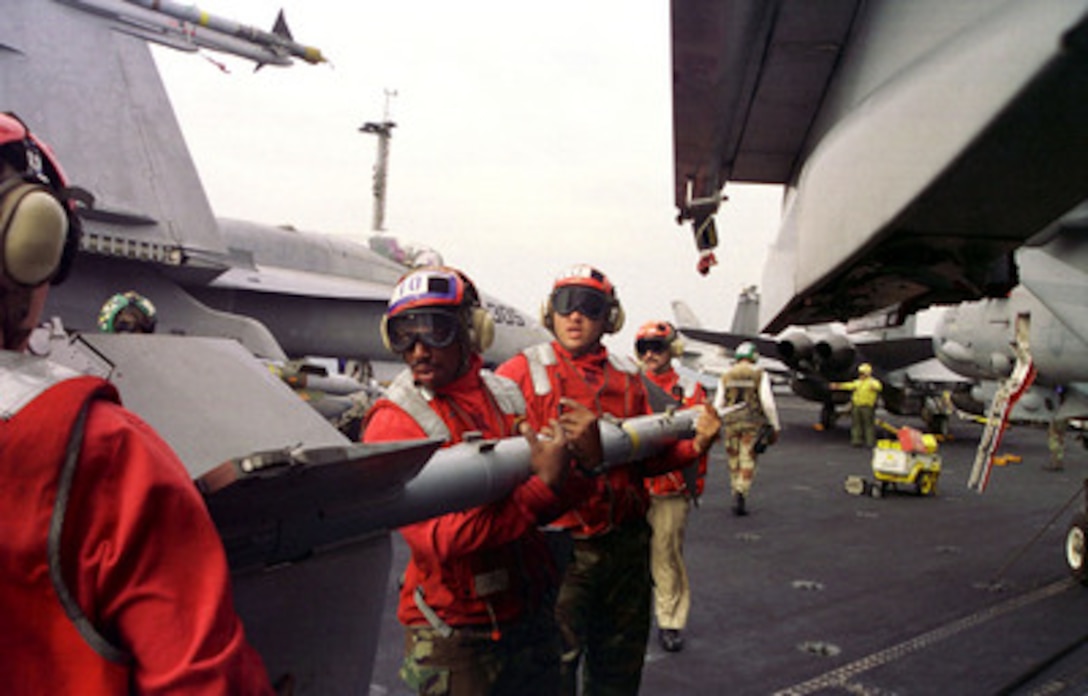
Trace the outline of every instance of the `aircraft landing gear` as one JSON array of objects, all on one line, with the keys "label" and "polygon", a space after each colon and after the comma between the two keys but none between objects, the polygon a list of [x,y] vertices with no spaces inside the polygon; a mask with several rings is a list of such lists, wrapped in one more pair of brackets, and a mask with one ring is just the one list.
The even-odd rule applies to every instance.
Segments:
[{"label": "aircraft landing gear", "polygon": [[1088,585],[1088,568],[1086,568],[1086,555],[1088,551],[1085,544],[1088,539],[1088,515],[1080,513],[1075,516],[1068,529],[1065,542],[1065,553],[1066,561],[1074,578],[1083,585]]},{"label": "aircraft landing gear", "polygon": [[826,401],[822,404],[820,416],[820,424],[824,430],[828,430],[834,427],[836,418],[836,408],[834,403],[830,401]]}]

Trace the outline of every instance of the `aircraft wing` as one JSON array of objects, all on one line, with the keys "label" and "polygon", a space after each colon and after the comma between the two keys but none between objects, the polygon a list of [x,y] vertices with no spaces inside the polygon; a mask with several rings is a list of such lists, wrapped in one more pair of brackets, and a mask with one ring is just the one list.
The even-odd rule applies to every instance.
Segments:
[{"label": "aircraft wing", "polygon": [[776,339],[757,336],[750,336],[729,332],[716,331],[698,328],[678,327],[680,333],[694,340],[725,347],[732,350],[743,342],[749,342],[754,344],[761,355],[766,356],[776,356],[778,352]]},{"label": "aircraft wing", "polygon": [[885,371],[898,370],[934,358],[935,354],[931,337],[909,337],[855,342],[859,355],[860,360],[871,363],[876,370]]},{"label": "aircraft wing", "polygon": [[701,224],[716,210],[726,182],[786,184],[782,224],[764,270],[761,325],[770,332],[790,325],[842,320],[898,304],[901,316],[933,303],[961,301],[1004,292],[1015,284],[1009,252],[1080,202],[1088,192],[1088,59],[1084,38],[1088,30],[1088,0],[1045,0],[1038,2],[906,3],[893,0],[763,1],[741,0],[672,0],[672,26],[675,171],[674,194],[680,217]]}]

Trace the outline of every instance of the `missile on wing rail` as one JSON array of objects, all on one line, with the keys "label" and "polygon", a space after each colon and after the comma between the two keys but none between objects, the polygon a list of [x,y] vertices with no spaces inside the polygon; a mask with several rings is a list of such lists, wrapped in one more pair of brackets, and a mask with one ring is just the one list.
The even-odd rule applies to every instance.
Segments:
[{"label": "missile on wing rail", "polygon": [[[394,443],[354,444],[341,447],[270,451],[230,460],[196,479],[225,544],[232,570],[267,566],[308,556],[311,552],[347,539],[360,538],[453,511],[468,509],[503,498],[530,475],[530,448],[523,437],[471,440],[439,450],[440,442],[429,440]],[[645,458],[658,453],[679,440],[692,437],[700,409],[685,410],[631,418],[621,422],[599,421],[605,461],[614,465]]]},{"label": "missile on wing rail", "polygon": [[285,52],[312,64],[326,61],[319,49],[295,42],[288,28],[281,9],[271,32],[262,30],[207,13],[194,6],[186,5],[168,0],[124,0],[129,4],[139,6],[162,13],[189,23],[264,46],[275,52]]},{"label": "missile on wing rail", "polygon": [[[230,54],[253,61],[260,66],[267,64],[286,66],[291,64],[291,55],[313,63],[325,61],[319,50],[293,41],[280,14],[273,32],[266,32],[200,12],[194,8],[171,5],[172,13],[166,11],[161,3],[124,0],[59,0],[69,6],[114,20],[118,31],[178,50],[192,52],[202,48]],[[180,15],[194,12],[202,21],[193,22]]]}]

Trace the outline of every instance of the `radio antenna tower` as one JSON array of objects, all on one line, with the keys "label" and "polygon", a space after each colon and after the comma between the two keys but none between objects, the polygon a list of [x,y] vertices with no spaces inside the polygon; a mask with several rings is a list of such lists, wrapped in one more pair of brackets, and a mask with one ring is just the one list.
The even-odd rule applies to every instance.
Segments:
[{"label": "radio antenna tower", "polygon": [[397,96],[397,91],[386,89],[383,120],[379,122],[367,122],[359,128],[360,132],[372,134],[378,136],[378,150],[373,172],[373,193],[374,201],[372,219],[372,230],[379,233],[384,231],[385,201],[386,197],[389,149],[389,144],[395,123],[391,121],[389,115],[391,98]]}]

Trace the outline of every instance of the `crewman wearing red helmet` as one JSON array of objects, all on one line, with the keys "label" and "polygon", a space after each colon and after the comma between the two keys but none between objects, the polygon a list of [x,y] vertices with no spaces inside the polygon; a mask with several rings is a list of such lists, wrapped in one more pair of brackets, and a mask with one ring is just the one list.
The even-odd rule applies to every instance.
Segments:
[{"label": "crewman wearing red helmet", "polygon": [[697,419],[695,438],[677,443],[663,456],[599,473],[602,456],[597,419],[605,414],[622,418],[652,413],[637,366],[631,360],[611,354],[601,343],[603,335],[621,330],[624,314],[612,282],[599,270],[588,265],[576,265],[557,278],[542,308],[542,321],[556,339],[527,349],[500,366],[498,372],[516,381],[525,397],[529,422],[537,428],[557,417],[581,469],[594,472],[592,495],[554,523],[572,539],[573,547],[560,588],[556,611],[563,642],[563,693],[576,694],[579,663],[584,659],[584,693],[637,693],[650,627],[651,576],[649,566],[649,526],[646,520],[648,497],[642,478],[677,469],[696,460],[718,436],[720,421],[709,408]]},{"label": "crewman wearing red helmet", "polygon": [[[530,428],[523,431],[531,446],[533,474],[503,500],[408,525],[400,530],[412,552],[400,590],[398,618],[406,628],[406,654],[400,676],[421,694],[555,694],[558,690],[560,645],[554,619],[553,602],[558,576],[540,528],[566,509],[562,493],[570,460],[561,430],[554,418],[541,429],[553,439],[537,438]],[[515,436],[524,425],[525,401],[515,384],[484,369],[481,355],[492,340],[494,326],[471,281],[458,270],[428,266],[408,273],[396,285],[381,326],[384,343],[408,365],[367,415],[363,437],[365,443],[436,438],[455,445],[471,430],[489,439]]]},{"label": "crewman wearing red helmet", "polygon": [[[659,642],[667,652],[678,652],[684,647],[682,632],[686,625],[691,605],[691,590],[683,555],[684,540],[688,515],[693,501],[702,494],[706,476],[708,453],[703,451],[694,465],[644,480],[650,496],[648,519],[652,529],[651,554],[655,616],[659,631]],[[661,406],[688,407],[707,403],[707,393],[699,381],[675,371],[671,360],[683,354],[683,346],[674,326],[667,321],[655,320],[643,324],[635,334],[636,353],[642,368],[642,378],[648,382],[647,390],[657,389],[665,402]]]},{"label": "crewman wearing red helmet", "polygon": [[123,694],[127,693],[272,694],[260,656],[249,646],[233,606],[226,560],[220,539],[197,490],[181,462],[154,430],[120,405],[116,389],[101,379],[78,375],[58,365],[24,354],[31,331],[39,322],[49,286],[63,280],[77,248],[80,227],[62,171],[51,151],[13,114],[0,114],[0,389],[0,581],[0,667],[6,694]]}]

